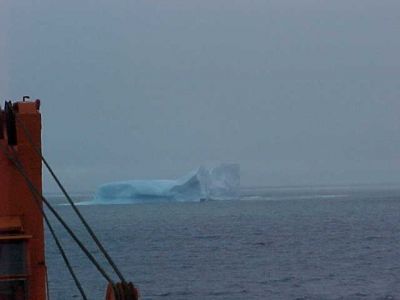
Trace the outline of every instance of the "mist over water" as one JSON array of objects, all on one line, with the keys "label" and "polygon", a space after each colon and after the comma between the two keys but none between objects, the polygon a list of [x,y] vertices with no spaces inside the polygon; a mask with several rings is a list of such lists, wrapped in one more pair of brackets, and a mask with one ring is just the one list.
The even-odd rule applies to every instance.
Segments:
[{"label": "mist over water", "polygon": [[[81,210],[93,227],[129,280],[133,280],[141,290],[142,299],[295,299],[398,299],[400,295],[400,262],[398,258],[400,246],[400,221],[397,214],[400,209],[400,187],[393,187],[287,188],[274,189],[268,188],[242,189],[242,201],[222,201],[93,206],[80,206]],[[50,289],[57,299],[68,299],[78,294],[51,240],[47,240],[47,262],[50,274]],[[77,248],[63,235],[63,241],[72,257],[74,264],[92,299],[103,297],[105,284],[93,267],[90,267]],[[66,216],[70,224],[87,240],[69,206],[57,206],[58,210]],[[95,250],[91,250],[96,255],[100,254]]]},{"label": "mist over water", "polygon": [[[45,0],[31,2],[2,0],[0,4],[0,83],[2,99],[19,99],[24,95],[42,99],[43,133],[43,152],[70,190],[93,190],[102,183],[129,179],[176,178],[202,163],[220,161],[238,162],[242,167],[242,180],[245,185],[284,185],[339,184],[400,182],[399,162],[400,144],[399,126],[400,102],[400,41],[398,37],[400,2],[395,0],[331,1],[266,0],[243,1],[218,0],[186,1],[65,1],[61,3]],[[57,190],[45,174],[44,182],[46,191]]]}]

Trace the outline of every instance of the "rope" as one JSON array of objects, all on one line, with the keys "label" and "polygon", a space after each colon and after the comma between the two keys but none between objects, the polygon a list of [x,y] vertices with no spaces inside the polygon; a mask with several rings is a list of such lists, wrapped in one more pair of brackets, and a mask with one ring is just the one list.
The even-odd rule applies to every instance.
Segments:
[{"label": "rope", "polygon": [[[13,162],[16,168],[26,182],[30,190],[32,191],[33,195],[36,195],[35,199],[37,202],[37,197],[43,201],[47,207],[53,214],[66,230],[92,263],[97,269],[101,275],[105,278],[108,283],[113,283],[112,279],[108,276],[104,269],[102,268],[94,257],[77,237],[68,225],[51,205],[48,201],[39,191],[33,184],[26,173],[23,166],[21,165],[19,161],[9,154],[1,142],[0,147],[3,152],[9,160]],[[41,210],[44,217],[45,215],[42,209]],[[15,152],[13,148],[11,149]]]},{"label": "rope", "polygon": [[[82,287],[82,286],[73,269],[60,242],[45,213],[43,213],[43,216],[48,227],[54,240],[67,267],[83,299],[86,300],[88,299]],[[49,291],[47,277],[47,268],[46,271],[46,279],[47,293],[49,296]]]},{"label": "rope", "polygon": [[45,267],[45,273],[46,289],[46,299],[49,300],[50,300],[49,286],[48,277],[48,270],[46,265]]},{"label": "rope", "polygon": [[[30,184],[27,185],[35,199],[37,205],[42,214],[47,226],[48,227],[53,238],[64,261],[83,299],[87,300],[87,297],[73,269],[63,248],[61,243],[58,238],[49,220],[42,207],[39,203],[39,200],[30,185],[34,186],[30,180]],[[6,152],[5,147],[0,143],[2,151],[7,157],[9,159],[15,164],[18,170],[17,164],[20,164],[20,162],[13,158],[10,154]],[[47,298],[50,299],[49,291],[48,278],[47,267],[45,274],[46,280],[46,286]]]},{"label": "rope", "polygon": [[[19,117],[15,117],[17,121],[22,128],[30,144],[41,159],[50,173],[60,189],[84,226],[93,240],[115,272],[118,276],[122,282],[126,282],[124,277],[98,238],[92,229],[86,221],[73,201],[60,181],[47,161],[43,156],[40,150],[34,143],[31,135],[29,131],[26,127],[22,120],[21,121]],[[14,115],[17,116],[17,114]]]}]

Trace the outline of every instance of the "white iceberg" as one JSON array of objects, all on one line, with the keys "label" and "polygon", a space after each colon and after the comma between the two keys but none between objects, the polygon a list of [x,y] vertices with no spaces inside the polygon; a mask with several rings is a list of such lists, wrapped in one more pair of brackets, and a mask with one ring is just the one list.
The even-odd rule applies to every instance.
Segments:
[{"label": "white iceberg", "polygon": [[212,200],[221,200],[236,199],[239,197],[240,177],[240,167],[236,164],[221,164],[214,167],[201,167],[178,179],[174,180],[132,180],[108,183],[100,186],[97,190],[94,201],[100,203],[123,203],[140,202],[163,201],[189,201]]}]

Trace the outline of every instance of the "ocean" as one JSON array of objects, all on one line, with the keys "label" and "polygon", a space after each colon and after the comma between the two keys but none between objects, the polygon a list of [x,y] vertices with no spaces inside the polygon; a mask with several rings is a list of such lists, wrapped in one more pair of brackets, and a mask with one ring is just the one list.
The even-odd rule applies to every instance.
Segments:
[{"label": "ocean", "polygon": [[[241,200],[231,201],[178,202],[114,205],[86,205],[79,208],[126,277],[140,289],[142,299],[194,299],[198,300],[219,299],[382,299],[400,299],[400,188],[392,186],[358,186],[354,187],[332,187],[250,188],[242,190]],[[53,222],[71,259],[73,265],[90,299],[104,299],[106,283],[57,223]],[[51,299],[80,299],[79,294],[51,238],[48,234],[46,243],[50,293]],[[74,215],[70,206],[58,205],[60,197],[50,197],[57,209],[97,257],[101,257]],[[89,196],[78,196],[76,201],[87,200]]]}]

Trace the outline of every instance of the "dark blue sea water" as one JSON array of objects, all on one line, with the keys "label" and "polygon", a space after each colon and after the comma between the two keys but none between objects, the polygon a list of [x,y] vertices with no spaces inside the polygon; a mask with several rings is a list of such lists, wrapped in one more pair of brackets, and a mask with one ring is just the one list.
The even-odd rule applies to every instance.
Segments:
[{"label": "dark blue sea water", "polygon": [[[161,203],[122,205],[81,206],[79,207],[126,276],[138,286],[144,299],[231,299],[400,299],[400,189],[392,187],[363,187],[339,188],[269,188],[243,189],[241,201],[215,201],[196,203]],[[80,299],[79,295],[52,241],[47,237],[47,261],[52,299]],[[56,226],[90,299],[103,299],[106,283],[75,246],[70,241],[60,227]],[[56,206],[68,222],[83,239],[95,255],[100,254],[86,236],[69,206]]]}]

